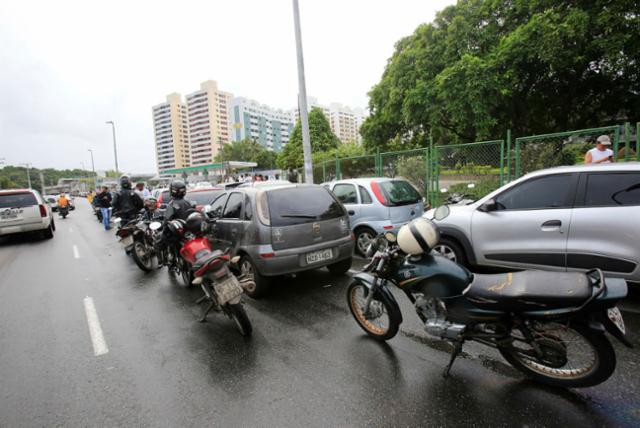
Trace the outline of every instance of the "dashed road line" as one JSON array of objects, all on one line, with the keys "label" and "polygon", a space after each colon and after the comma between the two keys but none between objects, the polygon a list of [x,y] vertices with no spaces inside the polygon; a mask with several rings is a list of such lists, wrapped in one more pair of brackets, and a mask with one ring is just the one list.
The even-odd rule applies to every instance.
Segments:
[{"label": "dashed road line", "polygon": [[77,245],[74,244],[73,246],[73,250],[74,258],[79,259],[80,257],[79,251]]},{"label": "dashed road line", "polygon": [[92,298],[88,296],[84,298],[84,305],[90,334],[95,356],[103,355],[109,352],[102,330],[96,309]]}]

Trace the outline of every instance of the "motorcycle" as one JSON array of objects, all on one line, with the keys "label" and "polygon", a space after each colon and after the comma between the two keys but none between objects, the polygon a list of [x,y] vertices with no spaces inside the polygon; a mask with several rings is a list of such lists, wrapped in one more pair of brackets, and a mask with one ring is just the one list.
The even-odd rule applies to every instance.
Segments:
[{"label": "motorcycle", "polygon": [[[229,263],[238,264],[239,257],[230,258],[228,251],[213,250],[210,241],[205,235],[208,228],[204,228],[187,230],[184,220],[171,220],[168,227],[172,232],[181,237],[181,246],[179,252],[182,264],[178,264],[184,279],[189,278],[190,284],[199,285],[204,294],[196,303],[209,302],[199,322],[205,322],[208,314],[212,310],[220,311],[235,322],[241,334],[246,337],[250,336],[252,332],[252,325],[242,304],[242,296],[244,288],[252,286],[250,277],[237,278],[229,268]],[[153,222],[149,227],[155,231],[161,228],[161,222]]]},{"label": "motorcycle", "polygon": [[[465,341],[474,341],[497,349],[512,366],[537,381],[557,387],[588,387],[604,382],[615,371],[616,355],[605,331],[630,348],[621,311],[615,305],[627,295],[626,281],[618,278],[605,278],[601,270],[595,269],[585,273],[573,272],[566,273],[534,271],[487,275],[473,274],[463,267],[439,255],[410,256],[401,251],[392,232],[388,232],[373,241],[367,254],[371,259],[362,272],[355,275],[347,290],[347,300],[352,316],[367,334],[384,342],[395,336],[403,319],[399,306],[389,288],[394,285],[404,292],[413,305],[428,334],[451,343],[454,351],[443,375],[447,376]],[[444,218],[448,213],[448,206],[436,209],[436,219]]]},{"label": "motorcycle", "polygon": [[61,206],[58,208],[59,216],[61,217],[65,220],[69,213],[69,207],[67,206]]},{"label": "motorcycle", "polygon": [[112,220],[117,227],[116,234],[122,247],[123,247],[127,255],[130,255],[132,252],[134,241],[134,233],[136,230],[137,219],[130,220],[123,224],[122,223],[123,219],[120,217],[114,217]]}]

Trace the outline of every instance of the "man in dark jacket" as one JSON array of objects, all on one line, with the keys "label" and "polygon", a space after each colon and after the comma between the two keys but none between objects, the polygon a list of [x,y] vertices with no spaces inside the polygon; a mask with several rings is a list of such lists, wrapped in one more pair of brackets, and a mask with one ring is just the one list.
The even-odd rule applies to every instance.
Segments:
[{"label": "man in dark jacket", "polygon": [[122,176],[120,179],[120,184],[121,188],[119,192],[115,194],[112,204],[114,215],[117,215],[122,218],[122,225],[131,220],[132,220],[143,207],[143,201],[132,188],[131,182],[128,176]]},{"label": "man in dark jacket", "polygon": [[185,198],[186,192],[186,186],[184,182],[177,180],[170,183],[170,195],[171,197],[164,215],[165,220],[169,221],[175,219],[179,219],[186,220],[187,216],[193,211],[193,204]]},{"label": "man in dark jacket", "polygon": [[110,229],[110,213],[112,198],[107,186],[103,186],[100,192],[95,196],[94,201],[95,206],[100,210],[102,221],[106,231]]}]

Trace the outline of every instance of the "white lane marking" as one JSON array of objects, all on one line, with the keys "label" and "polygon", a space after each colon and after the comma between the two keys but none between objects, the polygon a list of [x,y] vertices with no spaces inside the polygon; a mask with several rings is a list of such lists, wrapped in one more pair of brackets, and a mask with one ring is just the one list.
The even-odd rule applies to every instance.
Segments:
[{"label": "white lane marking", "polygon": [[103,334],[97,312],[92,298],[88,296],[84,298],[84,306],[87,319],[95,356],[99,356],[108,353],[108,348],[105,340]]},{"label": "white lane marking", "polygon": [[75,258],[78,259],[80,258],[80,256],[78,248],[76,245],[73,245],[73,253]]}]

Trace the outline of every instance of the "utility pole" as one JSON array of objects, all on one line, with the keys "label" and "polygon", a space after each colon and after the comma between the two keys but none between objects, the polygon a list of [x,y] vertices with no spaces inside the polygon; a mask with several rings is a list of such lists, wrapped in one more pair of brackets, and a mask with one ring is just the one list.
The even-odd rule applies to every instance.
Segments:
[{"label": "utility pole", "polygon": [[115,163],[116,175],[119,176],[118,159],[117,155],[116,136],[115,123],[112,121],[107,121],[106,124],[110,124],[112,127],[113,143],[114,153]]},{"label": "utility pole", "polygon": [[29,163],[24,163],[26,164],[21,164],[26,167],[28,182],[28,188],[30,189],[32,188],[31,184],[30,173],[29,168],[30,170],[31,164]]},{"label": "utility pole", "polygon": [[41,184],[42,192],[43,197],[46,193],[45,189],[45,185],[44,176],[42,172],[39,173],[39,175]]},{"label": "utility pole", "polygon": [[95,171],[94,159],[93,155],[93,151],[92,149],[88,149],[91,155],[91,159],[92,169],[94,181],[94,187],[97,192],[97,177]]},{"label": "utility pole", "polygon": [[299,100],[299,106],[303,143],[305,182],[313,184],[313,171],[311,147],[309,129],[307,103],[306,86],[304,70],[304,65],[301,34],[298,0],[293,0],[293,7],[297,58],[298,78],[299,92],[298,96]]}]

